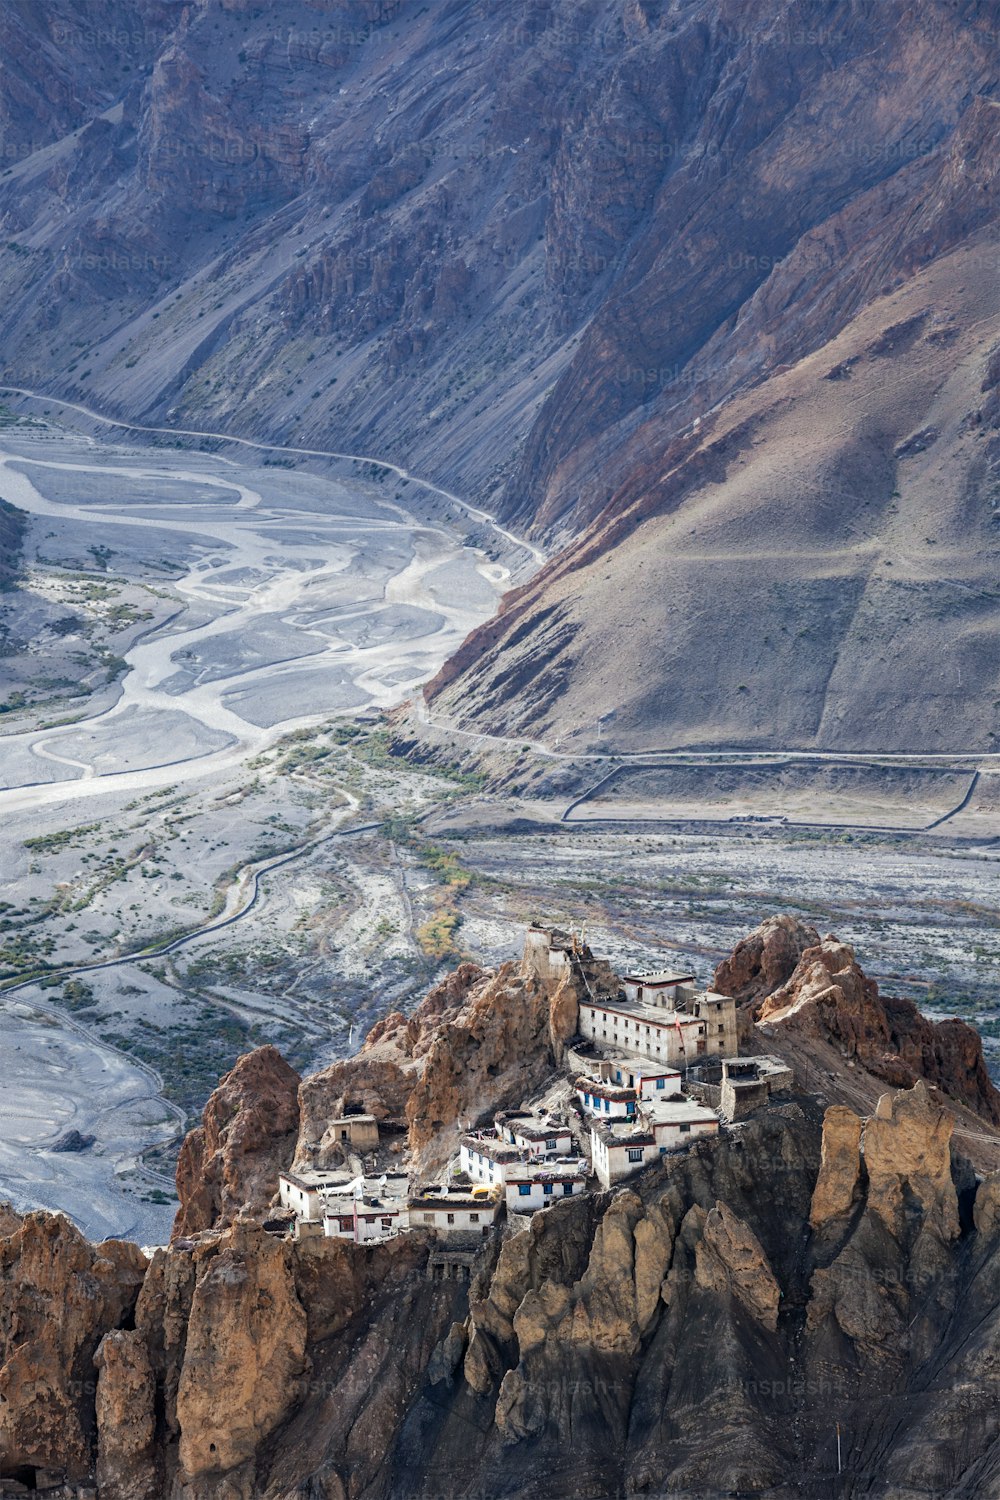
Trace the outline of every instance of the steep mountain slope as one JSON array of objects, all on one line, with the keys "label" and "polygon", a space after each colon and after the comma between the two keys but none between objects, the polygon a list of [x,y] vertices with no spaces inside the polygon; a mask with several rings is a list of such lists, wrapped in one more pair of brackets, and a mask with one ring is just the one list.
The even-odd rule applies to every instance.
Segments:
[{"label": "steep mountain slope", "polygon": [[[278,7],[227,0],[113,6],[113,34],[93,67],[94,26],[69,27],[53,66],[51,23],[29,6],[4,0],[18,64],[0,77],[0,109],[12,159],[0,173],[0,330],[6,379],[138,418],[377,453],[444,481],[570,550],[471,643],[435,686],[436,710],[493,731],[591,735],[596,716],[616,711],[614,738],[632,749],[670,741],[953,749],[996,732],[993,504],[997,494],[997,171],[1000,100],[994,8],[977,0],[746,6],[735,0],[513,0],[501,7],[464,0],[296,0]],[[39,134],[47,93],[59,96]]]},{"label": "steep mountain slope", "polygon": [[838,337],[752,391],[727,403],[659,458],[654,421],[628,448],[635,465],[616,500],[593,525],[471,638],[427,689],[435,712],[499,734],[562,735],[567,746],[592,742],[598,716],[617,714],[606,743],[627,748],[712,744],[936,751],[995,748],[1000,727],[997,570],[1000,559],[1000,433],[996,400],[1000,280],[996,247],[985,242],[953,252],[859,314]]}]

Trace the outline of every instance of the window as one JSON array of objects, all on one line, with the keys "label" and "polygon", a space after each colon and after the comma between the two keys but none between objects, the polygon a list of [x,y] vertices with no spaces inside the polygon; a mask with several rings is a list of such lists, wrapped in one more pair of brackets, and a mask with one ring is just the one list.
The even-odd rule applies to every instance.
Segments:
[{"label": "window", "polygon": [[661,1077],[656,1080],[656,1090],[663,1090],[665,1087],[665,1079]]},{"label": "window", "polygon": [[531,1190],[531,1183],[523,1183],[519,1185],[519,1196],[530,1196]]},{"label": "window", "polygon": [[585,1106],[590,1106],[590,1096],[588,1092],[584,1092],[583,1097],[583,1101]]},{"label": "window", "polygon": [[643,1157],[643,1152],[641,1148],[628,1148],[627,1154],[629,1162],[641,1162]]},{"label": "window", "polygon": [[679,1126],[680,1133],[689,1133],[691,1129],[690,1123],[681,1123]]},{"label": "window", "polygon": [[422,1215],[422,1222],[426,1224],[433,1224],[435,1220],[435,1215],[431,1212],[424,1212]]},{"label": "window", "polygon": [[545,1149],[548,1151],[556,1151],[558,1143],[556,1139],[553,1139],[545,1141]]},{"label": "window", "polygon": [[610,1113],[610,1102],[607,1098],[604,1101],[604,1110],[606,1113]]},{"label": "window", "polygon": [[388,1230],[392,1228],[392,1221],[391,1217],[383,1217],[381,1220],[381,1225],[383,1229]]},{"label": "window", "polygon": [[470,1223],[478,1224],[480,1221],[480,1215],[477,1213],[470,1213]]},{"label": "window", "polygon": [[718,1027],[718,1031],[720,1035],[724,1034],[725,1030],[725,1025],[721,1022]]},{"label": "window", "polygon": [[635,1104],[632,1102],[626,1102],[626,1112],[627,1116],[634,1116],[635,1112]]},{"label": "window", "polygon": [[552,1195],[553,1191],[553,1184],[549,1183],[545,1183],[543,1186],[543,1193],[546,1195]]},{"label": "window", "polygon": [[454,1213],[447,1213],[447,1223],[452,1226],[455,1222],[455,1217]]}]

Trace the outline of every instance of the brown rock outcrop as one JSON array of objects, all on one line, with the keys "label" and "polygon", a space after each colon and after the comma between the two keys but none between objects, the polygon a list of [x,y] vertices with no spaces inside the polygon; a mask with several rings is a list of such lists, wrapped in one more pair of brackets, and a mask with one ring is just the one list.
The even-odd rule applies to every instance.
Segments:
[{"label": "brown rock outcrop", "polygon": [[138,1246],[113,1240],[92,1246],[63,1215],[30,1212],[13,1232],[0,1240],[0,1461],[7,1472],[22,1466],[66,1471],[74,1478],[84,1478],[91,1468],[90,1437],[94,1419],[93,1359],[105,1332],[123,1325],[135,1303],[147,1263]]},{"label": "brown rock outcrop", "polygon": [[116,1330],[104,1335],[95,1360],[97,1369],[96,1412],[98,1452],[96,1475],[101,1500],[156,1500],[163,1491],[156,1446],[156,1382],[147,1346],[142,1334],[135,1330]]},{"label": "brown rock outcrop", "polygon": [[265,1046],[241,1057],[215,1090],[204,1107],[202,1124],[187,1135],[179,1154],[176,1179],[180,1205],[173,1228],[174,1239],[227,1225],[242,1211],[262,1215],[276,1191],[278,1173],[291,1159],[299,1128],[298,1076],[273,1046]]},{"label": "brown rock outcrop", "polygon": [[176,1406],[180,1437],[179,1457],[183,1472],[190,1478],[224,1472],[254,1460],[261,1443],[298,1401],[301,1379],[307,1369],[306,1346],[307,1318],[296,1292],[289,1247],[251,1226],[236,1225],[205,1251],[196,1252],[198,1273],[192,1299]]},{"label": "brown rock outcrop", "polygon": [[[882,1378],[890,1382],[908,1354],[928,1349],[956,1311],[957,1287],[951,1247],[961,1232],[951,1141],[953,1116],[921,1080],[913,1088],[881,1095],[875,1113],[864,1121],[861,1142],[864,1169],[859,1172],[854,1148],[860,1121],[846,1110],[828,1110],[824,1125],[823,1165],[813,1200],[811,1223],[820,1232],[813,1246],[819,1260],[825,1261],[834,1243],[834,1256],[812,1273],[806,1326],[815,1339],[810,1357],[821,1367],[843,1337],[851,1341],[859,1358],[886,1372]],[[987,1198],[982,1207],[983,1229],[988,1232],[992,1216]],[[847,1226],[847,1212],[857,1202],[862,1210]]]},{"label": "brown rock outcrop", "polygon": [[518,1104],[544,1078],[577,1028],[580,980],[573,977],[545,982],[527,964],[508,962],[493,974],[467,962],[431,991],[409,1018],[394,1012],[372,1028],[358,1054],[305,1079],[301,1088],[301,1127],[295,1157],[297,1165],[328,1165],[340,1147],[326,1132],[328,1120],[358,1105],[379,1118],[406,1121],[407,1142],[419,1174],[435,1173],[454,1152],[460,1132],[497,1109]]},{"label": "brown rock outcrop", "polygon": [[552,1061],[550,1033],[550,999],[545,987],[532,977],[523,975],[515,964],[507,964],[475,990],[457,1018],[437,1030],[426,1053],[420,1077],[407,1100],[408,1143],[419,1171],[429,1172],[444,1164],[454,1152],[459,1134],[491,1109],[517,1104],[547,1075]]},{"label": "brown rock outcrop", "polygon": [[736,998],[741,1006],[755,1006],[789,981],[805,951],[818,945],[820,940],[816,930],[792,916],[781,914],[766,918],[753,932],[738,942],[731,955],[716,967],[712,988],[719,993]]},{"label": "brown rock outcrop", "polygon": [[862,1191],[862,1164],[860,1148],[862,1119],[846,1106],[835,1105],[826,1110],[823,1123],[821,1167],[813,1194],[809,1222],[817,1229],[849,1213],[858,1201]]},{"label": "brown rock outcrop", "polygon": [[950,1147],[954,1118],[920,1079],[911,1089],[883,1094],[879,1100],[875,1115],[866,1121],[863,1143],[868,1184],[867,1207],[879,1216],[897,1239],[903,1236],[908,1215],[916,1211],[946,1242],[959,1236],[958,1200],[953,1180]]},{"label": "brown rock outcrop", "polygon": [[695,1280],[700,1289],[731,1296],[755,1319],[772,1332],[776,1329],[781,1292],[764,1250],[755,1233],[721,1201],[706,1214],[696,1207],[689,1212],[702,1215],[703,1229],[696,1247]]},{"label": "brown rock outcrop", "polygon": [[1000,1123],[1000,1095],[992,1084],[983,1059],[981,1038],[973,1028],[958,1020],[931,1023],[909,999],[881,997],[877,983],[866,976],[856,960],[853,948],[828,935],[818,944],[805,950],[788,981],[761,1000],[754,1010],[765,1039],[770,1033],[778,1042],[781,1028],[788,1027],[829,1040],[873,1075],[898,1088],[909,1088],[921,1077],[995,1124]]},{"label": "brown rock outcrop", "polygon": [[404,1120],[409,1097],[417,1083],[424,1060],[442,1023],[459,1015],[473,990],[489,976],[479,966],[465,962],[429,991],[409,1017],[394,1011],[373,1026],[357,1054],[304,1079],[300,1089],[301,1123],[295,1158],[297,1165],[327,1165],[336,1144],[326,1136],[327,1122],[344,1114],[347,1109],[361,1109],[379,1119]]}]

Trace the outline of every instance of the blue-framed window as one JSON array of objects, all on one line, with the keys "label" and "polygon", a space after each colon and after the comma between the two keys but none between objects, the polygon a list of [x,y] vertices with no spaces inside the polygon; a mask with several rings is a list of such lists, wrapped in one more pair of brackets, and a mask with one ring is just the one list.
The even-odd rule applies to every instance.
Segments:
[{"label": "blue-framed window", "polygon": [[665,1078],[658,1078],[656,1081],[656,1086],[657,1090],[663,1090],[665,1087]]},{"label": "blue-framed window", "polygon": [[519,1184],[519,1196],[530,1196],[531,1190],[531,1183]]}]

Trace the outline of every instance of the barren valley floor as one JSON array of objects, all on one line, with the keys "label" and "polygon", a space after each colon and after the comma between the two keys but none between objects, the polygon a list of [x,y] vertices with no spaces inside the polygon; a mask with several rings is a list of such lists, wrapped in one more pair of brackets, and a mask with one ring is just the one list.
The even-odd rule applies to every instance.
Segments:
[{"label": "barren valley floor", "polygon": [[[770,911],[790,911],[854,944],[866,968],[891,992],[911,994],[932,1013],[975,1017],[998,1058],[1000,942],[994,895],[999,851],[988,796],[958,825],[914,837],[867,831],[864,824],[928,820],[960,800],[977,763],[868,781],[862,772],[810,782],[796,769],[629,772],[561,822],[571,802],[603,775],[603,765],[516,749],[519,771],[492,778],[463,756],[462,736],[443,736],[434,760],[404,759],[376,710],[406,696],[493,604],[522,555],[407,511],[397,481],[369,473],[343,479],[240,464],[201,454],[115,448],[45,427],[4,430],[0,494],[30,513],[23,588],[2,598],[5,638],[0,807],[0,1022],[7,1061],[0,1117],[0,1196],[69,1212],[89,1234],[163,1240],[172,1214],[176,1139],[234,1058],[259,1041],[273,1041],[303,1070],[354,1051],[368,1026],[389,1008],[409,1006],[462,955],[490,965],[519,952],[523,921],[538,914],[581,927],[614,962],[643,957],[690,965],[703,982],[735,941]],[[748,813],[851,824],[826,830],[729,822]]]}]

